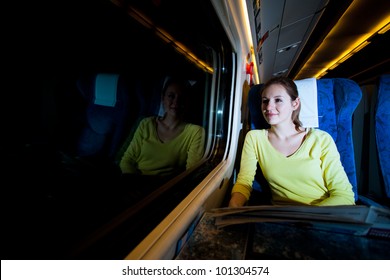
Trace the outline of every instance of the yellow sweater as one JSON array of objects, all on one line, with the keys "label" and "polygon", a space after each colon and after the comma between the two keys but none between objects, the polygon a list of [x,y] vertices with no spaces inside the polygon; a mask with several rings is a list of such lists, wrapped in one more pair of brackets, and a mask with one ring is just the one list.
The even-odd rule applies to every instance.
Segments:
[{"label": "yellow sweater", "polygon": [[317,129],[310,129],[307,134],[306,138],[298,150],[292,155],[287,157],[283,155],[274,148],[268,139],[266,130],[252,130],[247,133],[243,147],[240,170],[235,184],[232,191],[242,193],[248,200],[252,189],[252,185],[256,171],[257,162],[258,162],[270,187],[272,195],[272,200],[274,204],[285,204],[324,205],[355,205],[353,190],[340,160],[340,156],[332,137],[327,132]]},{"label": "yellow sweater", "polygon": [[142,120],[139,125],[129,146],[125,152],[119,164],[123,173],[136,173],[144,175],[170,175],[188,169],[201,159],[204,153],[204,147],[205,135],[204,128],[200,126],[187,123],[182,133],[172,140],[164,143],[159,140],[156,128],[156,117],[149,117]]}]

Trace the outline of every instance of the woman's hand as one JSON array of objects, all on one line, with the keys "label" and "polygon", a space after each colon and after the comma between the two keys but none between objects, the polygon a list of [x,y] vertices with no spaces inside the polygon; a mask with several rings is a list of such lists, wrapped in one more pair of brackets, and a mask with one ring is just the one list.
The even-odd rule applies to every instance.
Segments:
[{"label": "woman's hand", "polygon": [[240,207],[244,206],[247,201],[246,197],[243,194],[236,192],[234,193],[232,193],[231,198],[229,202],[229,207]]}]

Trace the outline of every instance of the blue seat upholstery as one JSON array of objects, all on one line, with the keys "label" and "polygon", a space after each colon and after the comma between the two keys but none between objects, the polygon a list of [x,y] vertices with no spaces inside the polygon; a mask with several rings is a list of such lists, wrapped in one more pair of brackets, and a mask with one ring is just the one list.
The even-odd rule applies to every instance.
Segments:
[{"label": "blue seat upholstery", "polygon": [[265,119],[264,119],[263,115],[261,111],[262,100],[261,99],[261,92],[264,85],[265,84],[259,84],[252,86],[248,94],[248,104],[250,115],[250,129],[259,129],[268,128],[269,126]]},{"label": "blue seat upholstery", "polygon": [[[329,133],[333,138],[336,144],[340,154],[341,161],[352,185],[355,196],[355,201],[358,200],[357,182],[352,131],[352,116],[361,99],[362,95],[361,90],[357,83],[351,80],[342,78],[335,78],[333,79],[323,79],[317,80],[317,93],[319,128]],[[251,129],[262,129],[269,126],[264,119],[261,110],[261,91],[262,85],[254,85],[248,93],[248,103],[251,121]],[[261,190],[260,184],[256,180],[253,184],[253,190]]]},{"label": "blue seat upholstery", "polygon": [[85,119],[85,126],[82,131],[78,142],[77,153],[79,157],[92,157],[110,159],[114,159],[116,153],[124,137],[130,120],[135,118],[137,113],[135,110],[137,107],[130,108],[130,104],[137,103],[134,99],[130,103],[130,96],[131,92],[129,85],[124,77],[118,74],[103,73],[84,76],[78,80],[77,86],[80,92],[85,99],[87,104]]},{"label": "blue seat upholstery", "polygon": [[375,128],[376,140],[378,155],[379,163],[381,170],[384,183],[385,193],[388,198],[390,198],[390,147],[389,143],[390,135],[390,110],[389,112],[390,104],[390,75],[384,75],[380,77],[378,94],[375,115]]},{"label": "blue seat upholstery", "polygon": [[[350,183],[352,184],[356,202],[358,199],[357,181],[352,130],[352,120],[353,114],[362,97],[362,93],[358,84],[352,80],[341,78],[335,78],[333,79],[323,79],[317,81],[318,95],[319,128],[328,132],[332,135],[340,154],[341,161],[348,176]],[[333,91],[331,85],[331,84],[333,84]]]},{"label": "blue seat upholstery", "polygon": [[[269,125],[264,118],[261,109],[262,100],[261,97],[261,92],[263,88],[264,84],[256,84],[258,85],[253,85],[250,89],[248,93],[248,98],[249,116],[250,120],[249,121],[251,130],[256,129],[262,129],[269,128]],[[252,185],[252,187],[255,191],[262,192],[266,191],[266,187],[265,189],[264,186],[266,182],[261,171],[259,164],[257,164],[257,171],[255,179]]]}]

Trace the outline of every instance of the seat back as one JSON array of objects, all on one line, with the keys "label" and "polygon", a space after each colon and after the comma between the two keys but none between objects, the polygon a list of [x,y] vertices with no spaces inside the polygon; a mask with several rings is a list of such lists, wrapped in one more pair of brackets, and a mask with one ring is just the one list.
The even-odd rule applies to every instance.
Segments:
[{"label": "seat back", "polygon": [[376,141],[379,163],[381,171],[384,184],[385,193],[388,198],[390,198],[390,147],[389,143],[390,135],[390,110],[389,112],[390,104],[390,75],[384,75],[380,77],[378,93],[375,114],[375,129]]},{"label": "seat back", "polygon": [[352,184],[356,202],[358,199],[357,180],[356,171],[353,138],[352,120],[353,114],[362,97],[362,93],[358,84],[352,80],[341,78],[335,78],[333,79],[323,79],[317,81],[318,93],[319,127],[321,129],[326,131],[331,134],[337,146],[342,164],[348,176],[350,183]]},{"label": "seat back", "polygon": [[[358,105],[362,96],[361,90],[357,83],[351,80],[342,78],[335,78],[331,79],[323,79],[317,80],[317,89],[318,119],[319,129],[326,131],[331,135],[335,142],[339,152],[341,161],[351,183],[355,194],[355,202],[358,198],[356,172],[353,141],[352,134],[352,118],[354,111]],[[264,120],[261,110],[261,90],[264,85],[255,85],[250,89],[248,97],[248,103],[250,114],[251,129],[261,129],[269,127],[268,123]],[[260,184],[255,180],[252,188],[261,190]],[[260,175],[256,174],[256,177],[263,177]]]},{"label": "seat back", "polygon": [[78,142],[77,153],[79,157],[91,157],[113,159],[131,121],[137,114],[137,106],[131,106],[129,105],[138,103],[137,100],[131,100],[130,95],[132,91],[124,76],[118,74],[106,73],[101,73],[81,77],[76,84],[80,92],[86,101],[85,125],[82,131]]}]

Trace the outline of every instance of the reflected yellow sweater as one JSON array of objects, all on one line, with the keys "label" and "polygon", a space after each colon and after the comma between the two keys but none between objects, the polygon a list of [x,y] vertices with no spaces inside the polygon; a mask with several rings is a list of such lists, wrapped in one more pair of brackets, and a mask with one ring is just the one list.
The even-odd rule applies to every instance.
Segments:
[{"label": "reflected yellow sweater", "polygon": [[187,123],[182,133],[172,140],[164,143],[159,140],[156,128],[156,117],[149,117],[142,120],[139,125],[129,146],[125,152],[119,164],[123,173],[136,173],[146,175],[170,175],[189,168],[202,158],[204,151],[204,147],[205,135],[203,127]]},{"label": "reflected yellow sweater", "polygon": [[252,130],[247,133],[242,153],[240,169],[237,180],[231,191],[242,193],[248,200],[252,189],[252,185],[256,171],[257,162],[258,162],[269,185],[271,190],[273,204],[333,205],[354,205],[354,194],[350,183],[340,160],[340,156],[332,137],[327,132],[317,129],[310,129],[307,134],[306,138],[298,150],[292,155],[287,157],[276,150],[268,140],[267,130]]}]

